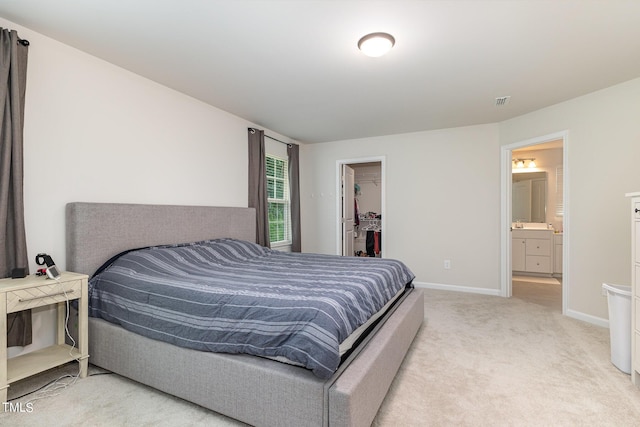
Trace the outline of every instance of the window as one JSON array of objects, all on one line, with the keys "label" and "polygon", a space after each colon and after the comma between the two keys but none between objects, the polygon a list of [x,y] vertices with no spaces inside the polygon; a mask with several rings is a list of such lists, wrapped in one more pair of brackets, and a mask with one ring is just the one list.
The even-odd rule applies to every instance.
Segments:
[{"label": "window", "polygon": [[288,160],[271,155],[266,155],[266,162],[267,193],[268,203],[268,214],[270,242],[272,246],[279,246],[291,244],[290,205],[288,174]]}]

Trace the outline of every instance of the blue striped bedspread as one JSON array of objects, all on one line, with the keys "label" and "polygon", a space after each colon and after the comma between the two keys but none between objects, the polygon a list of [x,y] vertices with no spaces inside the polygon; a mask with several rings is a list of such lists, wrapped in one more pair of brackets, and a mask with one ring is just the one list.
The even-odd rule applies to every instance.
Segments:
[{"label": "blue striped bedspread", "polygon": [[398,260],[279,252],[248,242],[231,239],[218,239],[193,243],[145,248],[123,253],[89,280],[89,316],[99,317],[143,336],[202,351],[240,353],[273,358],[283,358],[310,369],[318,378],[327,379],[334,373],[340,363],[339,344],[371,316],[379,310],[400,290],[413,280],[414,274]]}]

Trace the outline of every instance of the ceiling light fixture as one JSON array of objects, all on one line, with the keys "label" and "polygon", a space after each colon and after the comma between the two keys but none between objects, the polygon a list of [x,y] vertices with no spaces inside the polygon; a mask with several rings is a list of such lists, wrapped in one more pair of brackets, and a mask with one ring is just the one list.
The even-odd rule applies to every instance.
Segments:
[{"label": "ceiling light fixture", "polygon": [[394,46],[395,42],[394,37],[387,33],[377,32],[363,36],[358,42],[358,48],[366,55],[372,57],[379,57],[385,54]]}]

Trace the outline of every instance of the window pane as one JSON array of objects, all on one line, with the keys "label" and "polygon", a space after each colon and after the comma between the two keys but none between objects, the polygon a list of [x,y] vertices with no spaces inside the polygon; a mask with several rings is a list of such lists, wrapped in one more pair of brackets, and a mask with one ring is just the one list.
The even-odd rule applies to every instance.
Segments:
[{"label": "window pane", "polygon": [[273,184],[275,184],[275,194],[274,198],[285,200],[285,185],[284,181],[277,181]]},{"label": "window pane", "polygon": [[275,167],[274,166],[275,159],[271,158],[272,157],[267,157],[266,160],[266,175],[269,176],[274,176]]},{"label": "window pane", "polygon": [[275,198],[275,184],[273,179],[271,178],[267,178],[267,198],[271,198],[269,199]]},{"label": "window pane", "polygon": [[266,165],[268,208],[268,213],[270,240],[271,243],[283,243],[290,242],[290,212],[288,180],[288,160],[267,155],[266,160]]},{"label": "window pane", "polygon": [[269,203],[269,221],[270,241],[272,242],[281,241],[285,240],[285,211],[284,213],[285,206],[284,204],[276,203]]},{"label": "window pane", "polygon": [[275,172],[275,176],[280,178],[284,178],[284,161],[280,160],[277,160],[276,163],[275,168],[276,166]]}]

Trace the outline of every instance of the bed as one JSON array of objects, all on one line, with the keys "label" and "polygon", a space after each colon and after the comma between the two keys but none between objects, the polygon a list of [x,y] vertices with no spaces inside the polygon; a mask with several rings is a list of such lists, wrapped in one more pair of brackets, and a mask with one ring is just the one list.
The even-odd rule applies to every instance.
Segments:
[{"label": "bed", "polygon": [[[425,316],[422,290],[407,287],[372,329],[339,365],[335,372],[320,377],[310,369],[271,359],[247,354],[231,354],[202,351],[143,336],[100,318],[89,317],[89,351],[91,363],[157,389],[252,425],[279,426],[365,426],[371,424],[403,359]],[[67,269],[91,275],[114,255],[135,248],[225,239],[255,242],[255,211],[249,208],[89,203],[71,203],[66,206]]]}]

